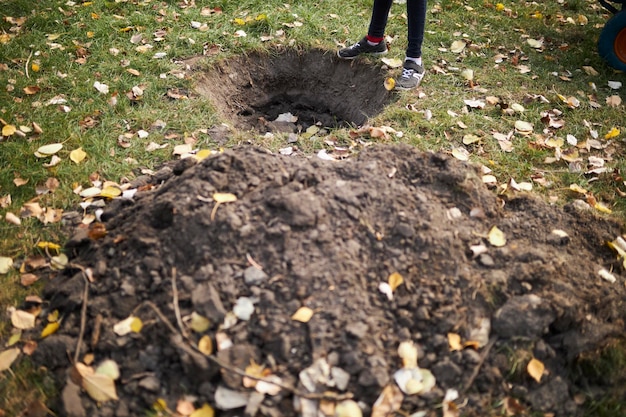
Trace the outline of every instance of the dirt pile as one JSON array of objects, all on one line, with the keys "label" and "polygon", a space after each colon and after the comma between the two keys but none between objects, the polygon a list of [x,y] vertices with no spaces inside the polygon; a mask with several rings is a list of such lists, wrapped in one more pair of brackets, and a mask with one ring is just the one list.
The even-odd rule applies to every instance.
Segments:
[{"label": "dirt pile", "polygon": [[[252,414],[267,416],[297,416],[293,397],[304,414],[332,400],[317,401],[325,390],[337,398],[354,397],[367,416],[384,387],[395,386],[394,373],[403,366],[397,352],[400,342],[412,341],[418,346],[418,366],[433,373],[437,385],[426,394],[405,396],[401,409],[410,414],[422,410],[435,417],[447,389],[459,390],[463,416],[484,416],[505,398],[516,398],[524,408],[567,416],[579,415],[579,382],[568,377],[567,367],[582,352],[595,348],[609,336],[623,330],[625,289],[623,275],[611,284],[597,274],[601,268],[611,269],[617,258],[604,243],[620,235],[620,225],[572,207],[561,209],[523,195],[508,198],[505,204],[483,185],[476,169],[445,155],[421,153],[407,146],[371,146],[353,160],[338,162],[273,155],[253,148],[237,149],[210,157],[195,166],[186,160],[139,181],[156,185],[152,190],[139,192],[131,199],[113,200],[101,216],[108,235],[95,241],[87,229],[78,229],[66,246],[72,263],[90,269],[93,275],[85,314],[86,324],[80,358],[91,352],[97,361],[113,359],[122,371],[116,385],[119,400],[99,405],[69,383],[59,404],[62,415],[116,416],[141,415],[162,397],[171,409],[185,395],[192,395],[197,406],[208,402],[223,416],[243,415],[243,408],[225,409],[238,404]],[[50,368],[64,381],[79,334],[85,278],[78,268],[66,268],[44,291],[49,310],[59,309],[64,318],[59,332],[41,341],[34,359]],[[237,372],[253,362],[263,365],[287,387],[275,395],[260,395],[244,387]],[[118,337],[113,326],[132,315],[142,318],[142,331]],[[194,346],[206,334],[222,349],[213,354],[227,369],[198,352]],[[544,363],[546,370],[538,383],[524,371],[531,356]],[[187,330],[194,313],[209,320],[208,329],[200,333]],[[507,243],[498,247],[488,243],[488,234],[495,225],[503,232]],[[404,280],[390,295],[384,292],[389,276],[397,272]],[[291,318],[302,306],[314,311],[306,324]],[[215,204],[214,193],[233,193],[237,201]],[[454,334],[471,346],[453,350]],[[179,321],[190,339],[180,338]]]}]

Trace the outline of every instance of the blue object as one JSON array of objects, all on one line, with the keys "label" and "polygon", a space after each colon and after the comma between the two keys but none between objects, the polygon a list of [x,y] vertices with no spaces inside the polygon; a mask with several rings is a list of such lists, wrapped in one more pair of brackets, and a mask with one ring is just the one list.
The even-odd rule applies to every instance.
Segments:
[{"label": "blue object", "polygon": [[626,4],[626,0],[621,0],[622,10],[620,11],[610,4],[605,0],[600,0],[600,3],[608,10],[615,14],[605,25],[600,35],[598,43],[598,51],[600,56],[612,67],[619,70],[626,71],[626,11],[623,6]]}]

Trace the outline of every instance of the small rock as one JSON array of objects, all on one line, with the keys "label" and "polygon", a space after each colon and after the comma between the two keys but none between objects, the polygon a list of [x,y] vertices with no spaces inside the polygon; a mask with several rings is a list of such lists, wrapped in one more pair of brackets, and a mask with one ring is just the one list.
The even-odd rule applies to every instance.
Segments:
[{"label": "small rock", "polygon": [[81,388],[77,385],[72,382],[69,377],[65,386],[63,390],[61,395],[61,399],[63,404],[64,411],[64,415],[71,417],[86,417],[86,411],[82,405],[80,396]]},{"label": "small rock", "polygon": [[158,391],[160,387],[160,382],[158,378],[154,376],[148,376],[140,380],[139,385],[140,387],[152,392],[158,392]]},{"label": "small rock", "polygon": [[258,285],[268,279],[268,275],[263,271],[256,267],[252,266],[247,268],[244,272],[244,280],[247,285]]},{"label": "small rock", "polygon": [[479,254],[478,260],[480,264],[487,267],[491,267],[495,265],[495,261],[494,260],[489,254],[484,253],[480,255]]},{"label": "small rock", "polygon": [[243,407],[247,405],[249,400],[249,392],[241,392],[232,390],[220,385],[216,390],[214,399],[216,407],[221,410],[229,410]]},{"label": "small rock", "polygon": [[213,323],[221,323],[226,315],[226,311],[223,305],[219,294],[213,284],[209,283],[204,283],[197,286],[195,290],[192,293],[192,302],[195,310]]}]

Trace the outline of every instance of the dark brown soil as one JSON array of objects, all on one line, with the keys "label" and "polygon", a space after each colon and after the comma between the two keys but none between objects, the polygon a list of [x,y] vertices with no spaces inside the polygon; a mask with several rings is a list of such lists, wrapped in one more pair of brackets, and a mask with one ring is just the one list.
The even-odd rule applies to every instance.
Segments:
[{"label": "dark brown soil", "polygon": [[[529,411],[551,412],[558,416],[580,416],[581,393],[608,393],[608,386],[589,387],[587,381],[572,377],[568,371],[581,353],[594,350],[610,337],[623,331],[625,289],[622,273],[615,268],[618,281],[612,284],[599,277],[599,269],[616,267],[616,257],[604,243],[620,235],[620,225],[569,206],[560,208],[521,194],[501,200],[483,186],[477,170],[448,156],[419,152],[407,146],[371,146],[353,160],[338,162],[275,155],[253,148],[237,149],[210,157],[194,167],[186,159],[152,177],[138,179],[156,186],[150,191],[138,192],[133,200],[113,200],[102,216],[108,235],[100,239],[89,238],[87,229],[79,229],[66,246],[73,262],[93,271],[86,313],[86,328],[81,354],[93,353],[97,362],[109,358],[119,363],[122,374],[116,385],[120,400],[99,404],[67,387],[58,405],[60,415],[114,416],[141,415],[162,397],[171,409],[185,395],[192,395],[198,405],[206,402],[216,407],[218,387],[249,393],[233,371],[221,368],[191,347],[203,335],[191,332],[191,344],[177,338],[173,285],[175,279],[181,317],[197,313],[212,321],[206,335],[227,334],[234,346],[215,354],[221,360],[243,370],[253,360],[267,367],[286,384],[304,392],[298,375],[319,359],[350,374],[346,389],[319,386],[319,390],[353,395],[366,414],[401,364],[397,351],[400,341],[414,341],[419,347],[419,367],[431,370],[438,383],[430,393],[404,397],[403,412],[427,411],[428,416],[440,415],[440,405],[446,389],[459,390],[462,416],[487,416],[502,412],[501,400],[514,396]],[[51,281],[45,293],[49,310],[59,309],[64,318],[60,332],[43,340],[33,357],[64,380],[79,335],[84,279],[79,269],[69,268]],[[276,396],[261,396],[263,403],[251,409],[261,416],[295,416],[293,392],[285,389]],[[224,323],[240,297],[251,297],[256,304],[252,316],[224,330]],[[112,326],[134,313],[145,323],[141,333],[117,337]],[[390,301],[378,288],[394,271],[405,277]],[[448,332],[488,346],[450,351]],[[525,365],[534,356],[547,366],[540,384],[525,373]],[[498,248],[487,243],[486,235],[494,225],[506,233],[507,245]],[[307,324],[290,319],[302,305],[316,312]],[[237,201],[214,207],[213,193],[235,193]],[[146,301],[154,303],[175,329],[170,329],[151,307],[136,308]],[[243,409],[217,410],[219,416],[243,415]],[[485,244],[486,252],[475,257],[470,247]],[[567,232],[567,236],[555,235],[555,228]]]},{"label": "dark brown soil", "polygon": [[[362,125],[370,118],[380,113],[393,97],[384,87],[385,71],[380,67],[338,59],[334,51],[317,50],[302,52],[289,49],[270,53],[253,53],[217,63],[211,70],[199,75],[197,85],[198,93],[210,99],[221,116],[230,121],[239,129],[266,132],[301,132],[315,123],[326,127],[341,127]],[[299,119],[295,122],[276,122],[277,116],[289,112]]]}]

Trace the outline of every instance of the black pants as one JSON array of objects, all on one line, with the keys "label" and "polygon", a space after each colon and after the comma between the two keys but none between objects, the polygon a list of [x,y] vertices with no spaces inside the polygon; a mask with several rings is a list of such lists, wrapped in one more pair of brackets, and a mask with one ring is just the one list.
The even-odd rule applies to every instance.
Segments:
[{"label": "black pants", "polygon": [[[407,57],[417,58],[422,56],[422,45],[424,36],[427,0],[406,0],[408,27],[408,46],[406,52]],[[383,37],[387,23],[389,13],[393,0],[374,0],[373,9],[368,34],[373,37]]]}]

